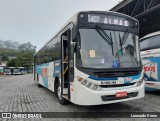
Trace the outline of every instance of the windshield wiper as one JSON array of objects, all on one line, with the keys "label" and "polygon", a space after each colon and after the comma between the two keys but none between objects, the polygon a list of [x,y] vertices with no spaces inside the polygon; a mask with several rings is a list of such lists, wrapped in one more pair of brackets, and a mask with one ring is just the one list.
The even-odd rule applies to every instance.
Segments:
[{"label": "windshield wiper", "polygon": [[112,51],[112,55],[114,55],[113,44],[111,33],[110,31],[110,38],[108,35],[103,29],[100,25],[96,25],[97,30],[96,28],[96,30],[99,35],[110,45],[111,45]]},{"label": "windshield wiper", "polygon": [[[126,42],[127,39],[129,35],[128,29],[123,35],[122,39],[119,32],[119,38],[121,50],[122,51],[122,47]],[[124,53],[122,53],[122,54],[123,54]]]}]

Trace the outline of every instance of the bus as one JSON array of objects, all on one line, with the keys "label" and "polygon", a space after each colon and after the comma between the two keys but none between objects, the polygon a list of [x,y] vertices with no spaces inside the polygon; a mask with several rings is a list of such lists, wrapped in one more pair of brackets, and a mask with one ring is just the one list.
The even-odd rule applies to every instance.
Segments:
[{"label": "bus", "polygon": [[58,99],[59,103],[63,105],[69,102],[79,105],[97,105],[113,103],[137,99],[144,97],[145,93],[144,91],[143,70],[140,56],[139,37],[138,38],[139,31],[139,25],[138,21],[133,18],[126,15],[114,12],[106,11],[82,11],[77,13],[54,35],[40,50],[35,53],[34,58],[34,78],[38,86],[43,86],[56,93],[55,94]]},{"label": "bus", "polygon": [[156,32],[155,32],[147,35],[140,39],[141,55],[143,65],[144,73],[145,86],[147,91],[151,91],[160,90],[160,31]]},{"label": "bus", "polygon": [[4,71],[4,67],[0,67],[0,75],[3,75]]},{"label": "bus", "polygon": [[13,75],[13,71],[15,67],[5,67],[4,70],[4,74],[7,75]]},{"label": "bus", "polygon": [[13,70],[13,75],[23,75],[27,73],[27,72],[26,68],[22,67],[15,67]]}]

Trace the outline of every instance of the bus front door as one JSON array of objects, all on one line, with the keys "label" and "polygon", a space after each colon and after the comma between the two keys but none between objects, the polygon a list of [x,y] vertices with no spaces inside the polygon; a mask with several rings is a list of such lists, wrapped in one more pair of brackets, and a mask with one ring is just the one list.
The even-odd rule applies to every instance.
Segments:
[{"label": "bus front door", "polygon": [[69,41],[67,36],[62,36],[62,42],[61,40],[62,44],[62,59],[61,63],[62,63],[61,71],[62,69],[61,74],[61,92],[62,96],[68,99],[70,98],[70,89],[69,85],[70,87],[69,76]]}]

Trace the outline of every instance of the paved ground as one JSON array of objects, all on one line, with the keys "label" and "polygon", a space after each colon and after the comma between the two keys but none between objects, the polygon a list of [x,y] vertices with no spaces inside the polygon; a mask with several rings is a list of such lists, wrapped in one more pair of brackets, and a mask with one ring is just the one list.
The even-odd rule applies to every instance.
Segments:
[{"label": "paved ground", "polygon": [[[0,112],[160,112],[160,92],[148,93],[146,93],[146,96],[142,99],[131,101],[120,103],[106,105],[94,106],[81,106],[75,105],[71,103],[67,105],[60,105],[57,100],[53,92],[50,91],[42,87],[43,88],[38,88],[34,81],[33,80],[33,75],[19,75],[17,76],[0,76]],[[57,119],[53,118],[55,119],[41,119],[46,121],[55,120],[61,120],[65,121],[72,120],[84,120],[82,121],[91,120],[89,121],[98,120],[111,120],[123,121],[124,119],[101,119],[103,118],[95,119],[85,119],[87,118],[79,119]],[[132,120],[130,121],[145,120],[143,121],[150,120],[148,119],[126,119],[128,121]],[[5,121],[9,121],[12,119],[0,119],[1,120]],[[158,119],[150,119],[151,120],[156,120],[158,121]],[[25,121],[31,120],[29,119],[25,119]]]}]

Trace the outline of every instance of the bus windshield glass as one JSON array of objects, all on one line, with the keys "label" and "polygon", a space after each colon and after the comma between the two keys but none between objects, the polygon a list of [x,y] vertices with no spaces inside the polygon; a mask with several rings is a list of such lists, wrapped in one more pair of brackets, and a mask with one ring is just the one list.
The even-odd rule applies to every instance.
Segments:
[{"label": "bus windshield glass", "polygon": [[141,50],[142,51],[154,49],[160,48],[160,43],[159,38],[160,40],[160,35],[155,35],[157,36],[154,36],[141,40],[140,46]]},{"label": "bus windshield glass", "polygon": [[11,69],[6,69],[3,71],[7,72],[11,72]]},{"label": "bus windshield glass", "polygon": [[108,30],[104,30],[100,27],[95,28],[97,29],[79,29],[79,37],[77,45],[78,45],[77,54],[77,65],[88,68],[99,68],[97,69],[106,68],[131,68],[140,67],[141,65],[140,61],[139,48],[139,44],[138,37],[136,34],[128,32],[128,31],[125,32]]},{"label": "bus windshield glass", "polygon": [[14,72],[20,72],[20,69],[14,69]]}]

